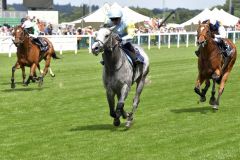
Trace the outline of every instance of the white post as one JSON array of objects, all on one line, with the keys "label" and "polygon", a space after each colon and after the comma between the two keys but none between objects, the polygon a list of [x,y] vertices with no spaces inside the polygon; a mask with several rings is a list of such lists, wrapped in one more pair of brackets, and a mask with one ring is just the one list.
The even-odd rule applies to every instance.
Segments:
[{"label": "white post", "polygon": [[76,36],[75,38],[76,45],[75,50],[75,54],[77,54],[78,47],[77,38]]},{"label": "white post", "polygon": [[62,55],[62,44],[60,44],[60,55]]},{"label": "white post", "polygon": [[140,32],[138,32],[138,46],[140,46]]},{"label": "white post", "polygon": [[91,53],[91,48],[92,44],[91,43],[91,35],[89,35],[89,53]]},{"label": "white post", "polygon": [[150,50],[150,42],[151,44],[150,34],[148,34],[148,50]]},{"label": "white post", "polygon": [[177,39],[177,48],[179,48],[180,44],[179,39],[180,41],[180,34],[178,32]]},{"label": "white post", "polygon": [[11,46],[10,44],[8,56],[11,57]]},{"label": "white post", "polygon": [[158,37],[159,35],[158,40],[158,49],[160,49],[161,45],[161,36],[159,32],[159,34]]},{"label": "white post", "polygon": [[188,40],[189,42],[189,34],[187,32],[186,37],[187,35],[186,40],[186,46],[187,48],[189,44]]},{"label": "white post", "polygon": [[234,30],[233,35],[233,42],[235,45],[236,39],[236,32]]},{"label": "white post", "polygon": [[170,48],[170,38],[171,38],[169,33],[168,36],[168,48]]},{"label": "white post", "polygon": [[195,36],[195,46],[197,46],[197,36]]}]

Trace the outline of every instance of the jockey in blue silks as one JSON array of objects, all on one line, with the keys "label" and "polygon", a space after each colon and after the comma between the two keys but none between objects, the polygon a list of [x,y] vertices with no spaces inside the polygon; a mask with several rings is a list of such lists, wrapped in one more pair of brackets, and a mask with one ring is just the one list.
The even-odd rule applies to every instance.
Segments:
[{"label": "jockey in blue silks", "polygon": [[128,55],[132,60],[134,64],[142,63],[141,59],[136,55],[136,52],[132,44],[132,40],[134,36],[134,28],[135,30],[134,24],[128,23],[122,19],[123,14],[120,8],[112,8],[108,13],[107,15],[109,19],[108,18],[107,24],[111,26],[116,26],[113,31],[115,33],[119,35],[119,40],[125,49],[129,50],[127,53]]},{"label": "jockey in blue silks", "polygon": [[[227,38],[227,34],[225,29],[223,25],[222,25],[220,21],[216,20],[214,24],[212,23],[210,23],[210,28],[211,32],[217,33],[215,34],[214,35],[214,40],[221,48],[222,46],[223,52],[224,57],[228,57],[231,53],[231,49],[232,50],[230,46],[228,46],[230,45],[226,43],[225,44],[224,39]],[[197,51],[195,51],[195,53],[198,57],[200,53],[199,51],[199,47]],[[204,20],[203,24],[205,22]]]}]

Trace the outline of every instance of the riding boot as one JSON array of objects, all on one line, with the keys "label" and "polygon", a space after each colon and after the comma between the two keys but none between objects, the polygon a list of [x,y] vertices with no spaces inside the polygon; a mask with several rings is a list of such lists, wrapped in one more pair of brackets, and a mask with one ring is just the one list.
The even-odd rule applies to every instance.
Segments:
[{"label": "riding boot", "polygon": [[40,45],[40,49],[43,53],[44,52],[47,50],[47,47],[44,42],[42,38],[38,37],[40,38],[37,38]]},{"label": "riding boot", "polygon": [[225,55],[223,56],[228,57],[232,54],[231,53],[232,49],[229,44],[228,44],[225,42],[223,42],[223,46]]},{"label": "riding boot", "polygon": [[129,52],[127,53],[130,58],[132,59],[134,64],[137,64],[142,63],[141,59],[138,58],[136,54],[136,52],[134,48],[130,42],[128,43],[127,43],[123,46],[126,48],[131,52]]}]

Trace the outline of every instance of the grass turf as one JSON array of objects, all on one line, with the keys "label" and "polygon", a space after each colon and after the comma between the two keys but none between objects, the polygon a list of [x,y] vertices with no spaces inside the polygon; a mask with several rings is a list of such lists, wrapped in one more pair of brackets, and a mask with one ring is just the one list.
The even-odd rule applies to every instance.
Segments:
[{"label": "grass turf", "polygon": [[[240,114],[239,101],[240,97],[239,90],[239,62],[237,61],[226,85],[224,93],[221,99],[219,111],[213,112],[208,103],[210,92],[205,103],[197,104],[198,98],[193,90],[197,73],[197,59],[193,53],[195,47],[184,47],[167,49],[163,47],[159,50],[155,48],[147,51],[150,58],[150,71],[148,82],[143,91],[140,104],[132,128],[126,131],[124,127],[124,119],[121,126],[117,128],[112,125],[101,77],[102,71],[99,61],[102,57],[96,57],[88,54],[87,50],[82,50],[76,55],[72,52],[64,53],[62,59],[53,61],[51,65],[56,77],[52,78],[48,75],[44,80],[43,88],[39,88],[36,84],[32,83],[27,87],[21,86],[21,70],[16,71],[17,86],[15,90],[10,89],[11,68],[17,57],[9,58],[5,55],[0,55],[1,66],[0,71],[0,102],[0,160],[7,160],[19,159],[26,160],[50,160],[67,159],[71,160],[88,159],[136,159],[140,160],[159,159],[167,160],[186,159],[200,160],[205,159],[240,159]],[[130,112],[135,86],[133,87],[125,105],[126,109]],[[30,69],[26,69],[27,75]]]}]

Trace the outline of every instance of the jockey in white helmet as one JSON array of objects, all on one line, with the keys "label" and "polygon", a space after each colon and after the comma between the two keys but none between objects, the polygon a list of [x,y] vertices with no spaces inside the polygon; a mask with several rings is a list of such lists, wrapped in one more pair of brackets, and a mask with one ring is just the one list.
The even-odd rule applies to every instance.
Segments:
[{"label": "jockey in white helmet", "polygon": [[109,19],[108,21],[108,25],[112,26],[116,26],[113,31],[113,32],[118,34],[119,36],[119,41],[122,43],[123,47],[130,51],[131,52],[127,52],[127,53],[133,61],[135,64],[140,63],[141,63],[141,60],[136,56],[136,52],[134,48],[131,43],[134,35],[134,24],[127,23],[122,19],[123,15],[123,14],[120,8],[111,8],[107,15]]},{"label": "jockey in white helmet", "polygon": [[36,44],[39,46],[41,51],[46,51],[47,49],[47,45],[44,43],[42,38],[37,36],[39,35],[39,31],[36,25],[35,23],[34,25],[33,21],[32,23],[30,19],[22,18],[21,23],[23,25],[21,25],[33,40],[35,43]]}]

